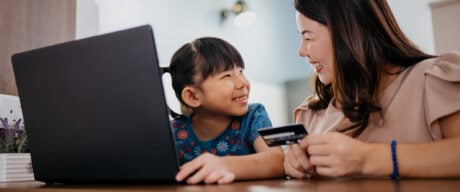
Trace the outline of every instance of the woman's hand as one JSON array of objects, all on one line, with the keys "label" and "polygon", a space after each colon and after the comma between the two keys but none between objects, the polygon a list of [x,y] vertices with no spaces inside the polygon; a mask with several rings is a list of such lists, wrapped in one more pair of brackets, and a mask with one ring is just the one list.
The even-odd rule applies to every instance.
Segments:
[{"label": "woman's hand", "polygon": [[325,176],[336,177],[351,175],[361,174],[365,173],[364,168],[368,156],[372,151],[370,149],[370,145],[337,132],[328,132],[330,133],[318,134],[312,134],[303,139],[299,146],[302,151],[307,151],[309,156],[310,163],[316,167],[316,172],[321,175]]},{"label": "woman's hand", "polygon": [[290,177],[297,178],[307,178],[311,177],[314,173],[315,171],[313,166],[310,162],[307,155],[306,149],[301,148],[296,144],[293,145],[289,145],[289,147],[288,151],[285,155],[284,163],[283,163],[286,174]]},{"label": "woman's hand", "polygon": [[186,179],[187,184],[196,184],[202,182],[207,184],[216,183],[221,184],[230,183],[235,179],[235,174],[229,171],[229,169],[224,161],[224,158],[213,155],[209,153],[204,153],[198,157],[182,166],[176,176],[176,180],[180,182]]}]

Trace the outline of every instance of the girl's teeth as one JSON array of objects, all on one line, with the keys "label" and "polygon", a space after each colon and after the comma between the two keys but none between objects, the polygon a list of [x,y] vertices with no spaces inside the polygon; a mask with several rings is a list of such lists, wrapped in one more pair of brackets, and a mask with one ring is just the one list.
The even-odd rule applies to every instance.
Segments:
[{"label": "girl's teeth", "polygon": [[242,101],[246,100],[246,96],[241,97],[235,98],[236,101]]}]

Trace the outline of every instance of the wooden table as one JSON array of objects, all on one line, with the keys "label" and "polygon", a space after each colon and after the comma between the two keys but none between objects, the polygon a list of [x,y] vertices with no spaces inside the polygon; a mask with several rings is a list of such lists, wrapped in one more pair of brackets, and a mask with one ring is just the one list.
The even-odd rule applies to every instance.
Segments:
[{"label": "wooden table", "polygon": [[129,185],[46,185],[40,182],[22,182],[0,183],[0,192],[8,191],[15,192],[85,192],[105,192],[130,191],[141,192],[145,191],[152,192],[170,191],[181,192],[242,192],[246,191],[253,192],[293,192],[297,191],[308,192],[343,192],[374,191],[415,192],[434,191],[439,192],[460,191],[460,180],[456,179],[406,179],[395,181],[388,179],[354,178],[326,179],[327,178],[317,179],[297,180],[293,179],[287,180],[282,179],[276,180],[239,181],[231,184],[223,185]]}]

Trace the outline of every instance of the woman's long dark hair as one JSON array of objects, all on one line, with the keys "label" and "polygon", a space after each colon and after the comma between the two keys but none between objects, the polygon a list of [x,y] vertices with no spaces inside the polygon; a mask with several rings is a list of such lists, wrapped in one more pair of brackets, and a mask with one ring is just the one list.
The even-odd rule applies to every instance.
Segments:
[{"label": "woman's long dark hair", "polygon": [[328,27],[331,36],[334,54],[333,77],[332,84],[324,85],[316,75],[315,80],[315,92],[316,98],[309,103],[308,107],[313,110],[325,109],[333,97],[338,98],[345,116],[356,124],[348,129],[358,129],[353,132],[353,137],[361,134],[368,125],[370,114],[374,112],[381,113],[382,109],[379,103],[378,89],[382,74],[386,73],[384,66],[388,64],[399,66],[404,69],[425,59],[435,57],[421,51],[403,34],[394,17],[386,0],[346,0],[342,1],[332,0],[294,0],[294,5],[297,11],[308,18]]}]

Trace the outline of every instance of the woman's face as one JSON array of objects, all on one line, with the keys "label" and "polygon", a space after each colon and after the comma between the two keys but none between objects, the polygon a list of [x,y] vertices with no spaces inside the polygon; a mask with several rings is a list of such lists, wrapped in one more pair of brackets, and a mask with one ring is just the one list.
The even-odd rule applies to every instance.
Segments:
[{"label": "woman's face", "polygon": [[299,50],[299,55],[302,57],[307,57],[310,64],[315,74],[319,76],[320,81],[324,84],[329,84],[332,82],[333,70],[333,61],[334,63],[333,54],[332,43],[329,31],[327,27],[315,21],[308,18],[299,12],[296,12],[296,19],[298,31],[301,36],[301,44]]}]

